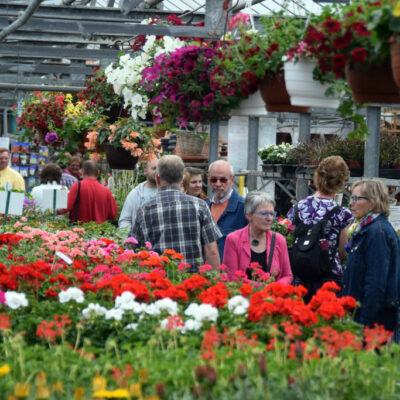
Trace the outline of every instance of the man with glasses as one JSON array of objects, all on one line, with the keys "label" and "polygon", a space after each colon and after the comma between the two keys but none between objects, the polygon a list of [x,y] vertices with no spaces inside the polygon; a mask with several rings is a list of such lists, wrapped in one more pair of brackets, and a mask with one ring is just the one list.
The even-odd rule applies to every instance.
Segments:
[{"label": "man with glasses", "polygon": [[244,198],[239,195],[236,190],[233,189],[234,179],[233,169],[230,163],[224,160],[217,160],[210,164],[208,172],[208,180],[213,196],[209,202],[211,213],[214,219],[221,231],[223,236],[217,242],[221,260],[224,252],[225,239],[227,235],[232,232],[241,229],[247,225],[247,221],[244,212]]}]

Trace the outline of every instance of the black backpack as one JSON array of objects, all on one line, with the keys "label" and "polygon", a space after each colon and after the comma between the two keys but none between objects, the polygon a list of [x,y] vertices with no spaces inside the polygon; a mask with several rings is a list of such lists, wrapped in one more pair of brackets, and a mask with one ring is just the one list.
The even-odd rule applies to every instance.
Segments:
[{"label": "black backpack", "polygon": [[325,238],[325,229],[328,222],[332,216],[340,207],[336,206],[325,215],[323,219],[314,224],[308,225],[304,224],[300,219],[298,215],[298,208],[296,204],[294,211],[293,225],[295,225],[293,245],[290,254],[290,261],[293,275],[305,281],[313,281],[327,276],[331,273],[338,245],[338,240],[333,252],[329,255],[329,249],[322,249],[320,245],[320,240]]}]

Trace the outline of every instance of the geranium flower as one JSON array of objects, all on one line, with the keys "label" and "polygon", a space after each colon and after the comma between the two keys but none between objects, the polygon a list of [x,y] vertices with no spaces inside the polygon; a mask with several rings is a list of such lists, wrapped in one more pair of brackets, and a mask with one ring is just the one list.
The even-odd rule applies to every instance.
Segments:
[{"label": "geranium flower", "polygon": [[27,307],[29,303],[25,293],[19,293],[15,291],[6,291],[5,294],[6,303],[8,307],[14,310],[24,307]]},{"label": "geranium flower", "polygon": [[66,303],[72,300],[73,300],[78,303],[83,303],[84,301],[84,294],[82,290],[78,288],[74,287],[71,287],[66,290],[62,290],[58,295],[60,303]]}]

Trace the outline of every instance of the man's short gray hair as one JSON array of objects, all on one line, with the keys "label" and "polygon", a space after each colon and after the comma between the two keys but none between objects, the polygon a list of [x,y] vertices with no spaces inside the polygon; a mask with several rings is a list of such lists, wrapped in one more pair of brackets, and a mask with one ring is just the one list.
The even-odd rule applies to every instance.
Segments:
[{"label": "man's short gray hair", "polygon": [[182,160],[179,156],[173,155],[165,155],[159,159],[157,166],[157,173],[161,180],[169,184],[175,184],[180,183],[183,179],[184,168],[184,164]]},{"label": "man's short gray hair", "polygon": [[224,160],[216,160],[211,163],[208,168],[208,173],[214,165],[217,164],[221,163],[228,164],[228,165],[230,168],[231,177],[232,176],[234,176],[234,171],[233,167],[228,161]]},{"label": "man's short gray hair", "polygon": [[268,203],[275,207],[275,201],[271,196],[264,192],[258,191],[252,191],[247,194],[245,201],[244,208],[245,214],[253,214],[260,205],[264,203]]}]

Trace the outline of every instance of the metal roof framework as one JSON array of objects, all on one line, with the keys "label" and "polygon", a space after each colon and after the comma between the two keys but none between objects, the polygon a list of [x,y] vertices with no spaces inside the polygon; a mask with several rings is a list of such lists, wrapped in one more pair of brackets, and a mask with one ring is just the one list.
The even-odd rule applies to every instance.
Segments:
[{"label": "metal roof framework", "polygon": [[[93,74],[92,66],[106,66],[117,58],[120,50],[119,44],[139,34],[146,34],[211,38],[218,38],[223,34],[228,13],[235,13],[245,8],[253,14],[256,24],[259,17],[281,9],[291,15],[305,16],[311,11],[316,12],[321,7],[312,0],[304,0],[306,5],[299,0],[282,3],[278,0],[252,0],[253,5],[249,8],[250,0],[234,0],[230,2],[228,11],[223,9],[228,1],[220,0],[59,0],[57,5],[55,0],[31,0],[27,1],[9,0],[0,0],[0,108],[8,107],[32,90],[47,90],[76,91],[83,87],[86,77]],[[183,20],[191,24],[187,26],[159,26],[140,24],[142,20],[156,16],[165,17],[172,13],[183,16]],[[12,26],[17,25],[22,16],[26,19],[17,28],[5,34]],[[37,4],[30,16],[26,11],[35,1]],[[192,26],[201,21],[205,23],[204,27]]]}]

